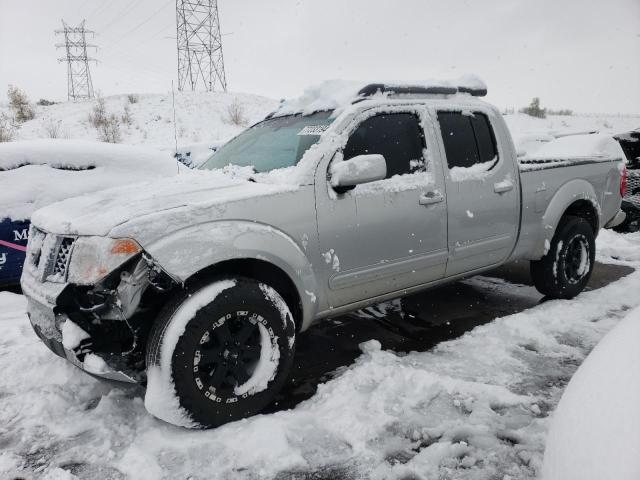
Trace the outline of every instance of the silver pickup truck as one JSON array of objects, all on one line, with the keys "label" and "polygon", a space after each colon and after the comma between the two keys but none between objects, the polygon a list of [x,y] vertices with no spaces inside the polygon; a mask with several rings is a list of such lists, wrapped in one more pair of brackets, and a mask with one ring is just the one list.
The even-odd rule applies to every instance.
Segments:
[{"label": "silver pickup truck", "polygon": [[145,405],[152,414],[171,423],[191,427],[214,426],[257,413],[272,401],[289,373],[297,336],[317,320],[483,272],[515,259],[531,260],[531,275],[538,290],[550,298],[572,298],[583,290],[593,269],[597,231],[623,221],[620,209],[624,177],[622,153],[575,158],[525,158],[519,162],[509,132],[498,110],[480,99],[486,88],[459,84],[405,86],[373,84],[347,95],[343,91],[332,97],[310,95],[282,105],[278,110],[225,145],[199,170],[168,179],[110,190],[61,202],[38,211],[33,217],[22,284],[33,329],[51,350],[91,374],[111,380],[146,383]]}]

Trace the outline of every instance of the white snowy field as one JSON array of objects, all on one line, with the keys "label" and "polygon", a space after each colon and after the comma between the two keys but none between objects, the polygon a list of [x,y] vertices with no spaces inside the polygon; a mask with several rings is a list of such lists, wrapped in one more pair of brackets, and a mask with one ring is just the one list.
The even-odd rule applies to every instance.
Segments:
[{"label": "white snowy field", "polygon": [[[314,395],[291,410],[257,416],[210,431],[188,431],[162,423],[146,413],[140,392],[105,385],[53,355],[35,336],[26,317],[24,297],[10,293],[0,293],[0,473],[0,478],[87,479],[194,479],[319,478],[354,479],[516,479],[539,478],[549,420],[570,377],[599,340],[634,307],[640,305],[640,297],[631,293],[640,288],[640,270],[598,290],[586,292],[571,301],[547,301],[522,312],[495,320],[425,352],[399,353],[381,350],[377,340],[362,344],[362,354],[353,364],[337,371]],[[640,234],[621,235],[604,230],[598,239],[599,261],[640,267]],[[528,296],[532,288],[486,277],[466,281],[475,288]]]}]

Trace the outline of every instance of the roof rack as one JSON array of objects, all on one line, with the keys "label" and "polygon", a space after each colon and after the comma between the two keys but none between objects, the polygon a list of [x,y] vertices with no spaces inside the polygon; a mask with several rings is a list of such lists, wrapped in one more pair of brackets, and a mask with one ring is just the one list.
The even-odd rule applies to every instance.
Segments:
[{"label": "roof rack", "polygon": [[458,93],[466,93],[473,96],[482,97],[487,95],[487,88],[474,88],[467,86],[434,86],[404,85],[389,85],[381,83],[372,83],[361,89],[358,93],[360,97],[365,97],[372,96],[379,92],[393,94],[416,94],[421,95],[429,94],[452,95]]}]

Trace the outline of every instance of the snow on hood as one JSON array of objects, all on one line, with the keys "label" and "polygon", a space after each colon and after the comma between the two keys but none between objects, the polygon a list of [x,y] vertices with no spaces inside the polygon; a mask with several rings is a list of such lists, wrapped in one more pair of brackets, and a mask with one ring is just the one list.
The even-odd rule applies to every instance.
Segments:
[{"label": "snow on hood", "polygon": [[[200,211],[211,211],[210,215],[215,215],[214,206],[260,196],[294,190],[299,187],[292,185],[251,182],[240,175],[235,176],[226,171],[198,171],[186,171],[175,177],[109,189],[94,194],[65,200],[37,211],[32,218],[32,222],[38,227],[46,231],[58,234],[107,236],[112,229],[129,221],[150,215],[173,210],[183,221],[188,222],[189,212]],[[163,217],[159,216],[156,222],[163,222]]]},{"label": "snow on hood", "polygon": [[[301,97],[284,101],[273,115],[278,116],[297,114],[307,115],[319,111],[338,110],[349,105],[360,97],[358,92],[364,87],[373,82],[337,80],[329,80],[315,86],[307,88]],[[382,82],[386,85],[393,86],[407,85],[425,87],[446,87],[463,88],[475,90],[486,90],[486,84],[477,76],[468,74],[452,80],[445,80],[433,79],[414,82],[400,82],[396,81]]]},{"label": "snow on hood", "polygon": [[96,142],[61,140],[33,140],[35,141],[12,142],[0,144],[0,219],[9,217],[13,220],[28,219],[35,210],[55,202],[72,197],[108,188],[161,177],[176,175],[178,171],[175,161],[167,154],[151,148],[109,144]]},{"label": "snow on hood", "polygon": [[531,155],[526,155],[525,160],[550,160],[579,158],[590,157],[599,157],[613,159],[625,159],[624,153],[620,145],[612,136],[605,134],[589,134],[587,135],[576,135],[561,137],[544,144]]}]

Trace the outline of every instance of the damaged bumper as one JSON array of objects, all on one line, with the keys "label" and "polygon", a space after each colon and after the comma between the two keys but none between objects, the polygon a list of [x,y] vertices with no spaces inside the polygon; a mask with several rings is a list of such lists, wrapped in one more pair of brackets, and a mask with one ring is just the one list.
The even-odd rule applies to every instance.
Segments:
[{"label": "damaged bumper", "polygon": [[107,363],[101,364],[100,368],[96,368],[95,362],[84,362],[87,358],[86,354],[80,356],[73,350],[66,349],[63,344],[62,340],[62,326],[66,321],[70,321],[65,314],[54,314],[54,307],[50,305],[43,305],[34,300],[27,295],[28,303],[27,312],[32,326],[36,334],[47,347],[55,354],[67,360],[79,368],[88,373],[105,379],[129,383],[137,383],[136,379],[126,373],[109,368]]}]

